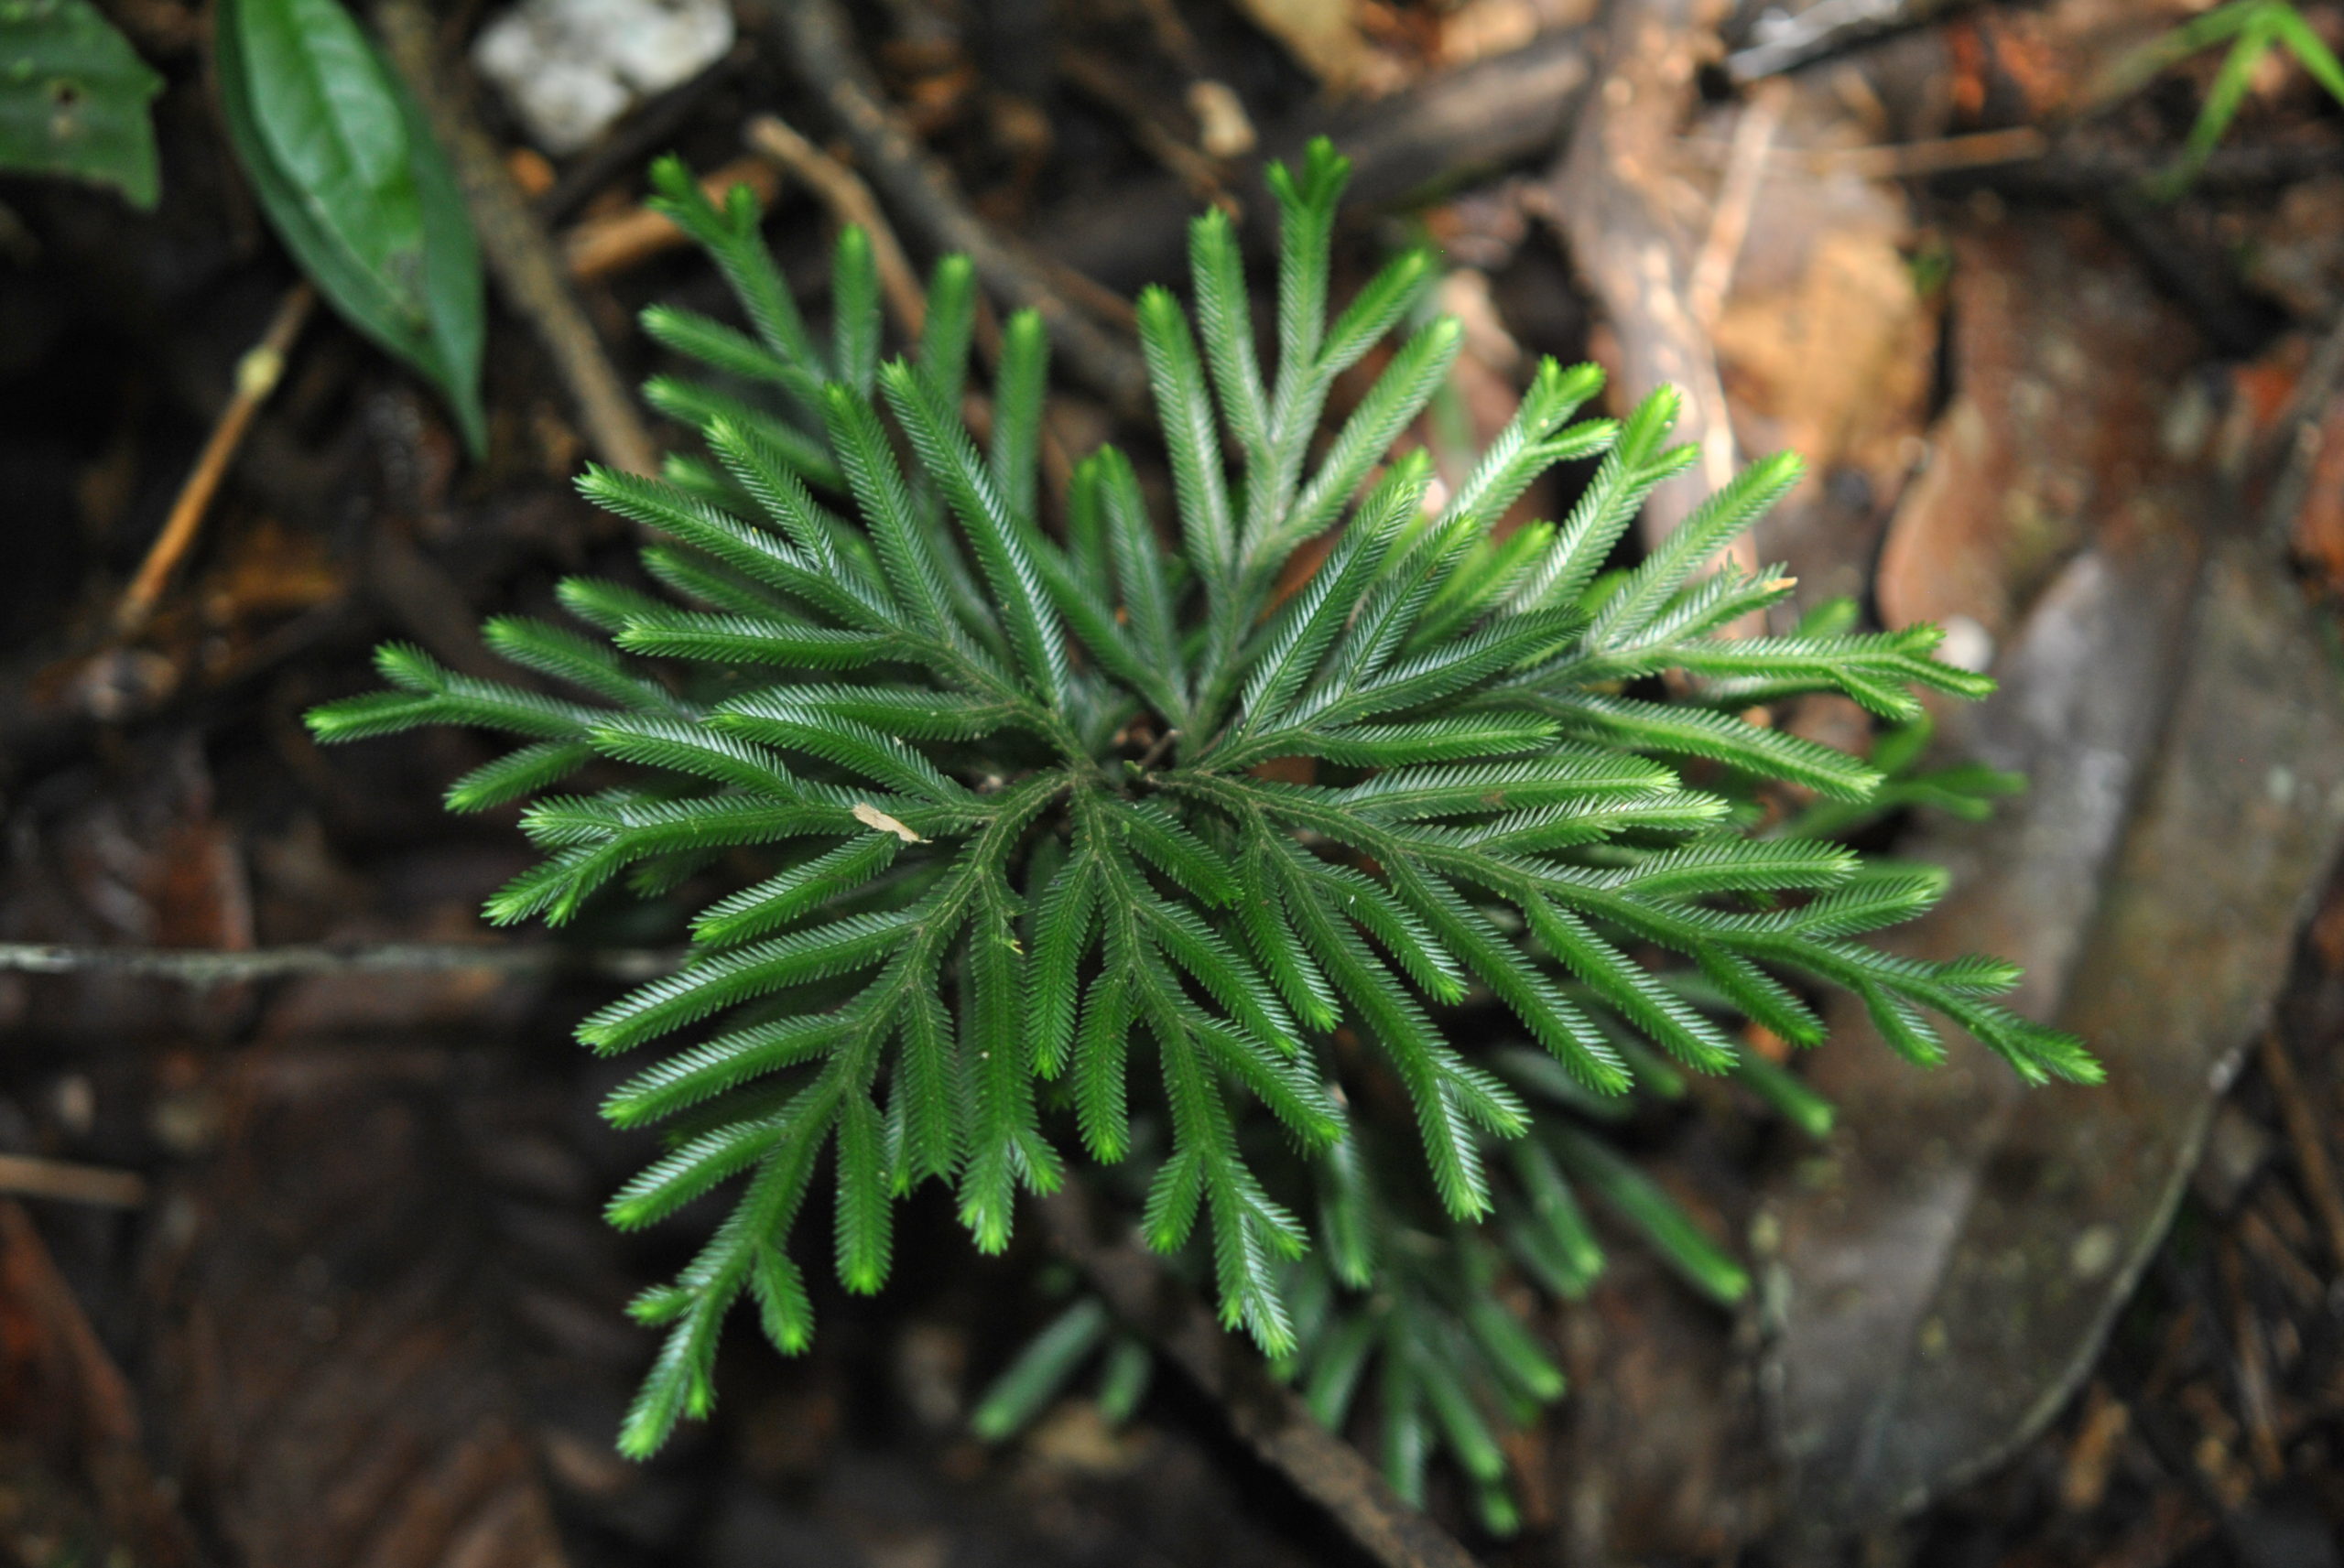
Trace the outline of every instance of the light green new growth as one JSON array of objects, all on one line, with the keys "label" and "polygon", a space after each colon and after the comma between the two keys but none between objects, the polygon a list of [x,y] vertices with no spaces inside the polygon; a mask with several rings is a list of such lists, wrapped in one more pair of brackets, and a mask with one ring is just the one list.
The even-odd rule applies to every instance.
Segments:
[{"label": "light green new growth", "polygon": [[2263,60],[2275,48],[2291,55],[2331,98],[2344,104],[2344,66],[2290,0],[2228,0],[2119,59],[2097,85],[2093,96],[2105,102],[2130,93],[2181,60],[2224,43],[2230,45],[2176,164],[2149,182],[2152,192],[2166,200],[2179,198],[2195,180],[2246,102]]},{"label": "light green new growth", "polygon": [[[674,601],[591,579],[566,583],[561,600],[596,636],[512,617],[490,624],[499,653],[579,692],[571,698],[474,679],[396,645],[379,658],[391,688],[317,709],[314,731],[337,741],[444,721],[513,732],[526,744],[450,786],[458,810],[533,796],[523,823],[548,858],[490,901],[494,920],[566,919],[622,872],[655,892],[744,851],[767,872],[700,915],[689,964],[592,1013],[579,1037],[602,1053],[668,1043],[606,1106],[618,1124],[674,1126],[667,1151],[611,1201],[614,1223],[648,1226],[725,1184],[733,1206],[692,1263],[634,1310],[667,1335],[622,1439],[637,1454],[710,1407],[721,1323],[745,1298],[784,1352],[806,1346],[813,1314],[788,1239],[830,1147],[836,1273],[854,1292],[885,1280],[895,1203],[923,1181],[947,1182],[980,1249],[1006,1245],[1017,1191],[1057,1187],[1069,1141],[1101,1162],[1147,1156],[1144,1238],[1170,1253],[1203,1226],[1222,1317],[1278,1357],[1299,1345],[1293,1282],[1314,1230],[1282,1198],[1294,1156],[1253,1135],[1262,1105],[1326,1187],[1318,1250],[1346,1285],[1373,1277],[1380,1216],[1360,1173],[1356,1091],[1370,1075],[1399,1085],[1442,1209],[1534,1227],[1560,1274],[1587,1268],[1593,1238],[1562,1208],[1565,1173],[1648,1225],[1657,1189],[1586,1138],[1524,1140],[1536,1118],[1508,1079],[1448,1038],[1441,1008],[1492,998],[1536,1041],[1546,1088],[1598,1106],[1653,1073],[1731,1071],[1743,1059],[1718,1003],[1804,1045],[1824,1027],[1790,981],[1853,990],[1893,1046],[1922,1064],[1940,1057],[1932,1013],[1973,1033],[2032,1081],[2099,1076],[2080,1044],[1986,1000],[2016,979],[2009,965],[1893,957],[1851,938],[1927,908],[1942,879],[1800,836],[1742,837],[1726,796],[1687,786],[1669,758],[1693,758],[1859,804],[1881,778],[1852,757],[1736,716],[1761,697],[1836,689],[1892,720],[1917,717],[1911,685],[1976,697],[1989,682],[1931,660],[1935,631],[1724,639],[1720,631],[1790,591],[1780,573],[1708,568],[1797,475],[1787,457],[1755,464],[1623,578],[1589,591],[1653,485],[1687,464],[1664,394],[1620,422],[1576,418],[1601,377],[1546,362],[1480,465],[1438,503],[1426,460],[1392,449],[1446,374],[1460,330],[1445,318],[1414,331],[1330,438],[1317,440],[1333,381],[1412,312],[1437,272],[1423,252],[1395,259],[1329,319],[1328,238],[1348,165],[1323,143],[1272,180],[1283,214],[1274,366],[1258,360],[1235,232],[1218,212],[1192,227],[1199,325],[1161,288],[1137,310],[1177,500],[1177,551],[1164,548],[1130,461],[1104,448],[1075,467],[1061,539],[1044,530],[1037,470],[1047,343],[1030,312],[1007,322],[984,449],[960,419],[976,293],[964,259],[938,266],[917,356],[883,363],[867,243],[842,235],[828,347],[791,302],[743,189],[717,209],[673,161],[656,169],[659,208],[710,250],[741,300],[750,331],[662,307],[648,330],[762,395],[657,381],[653,401],[703,431],[714,463],[675,458],[663,480],[591,470],[584,493],[660,536],[643,557]],[[1568,517],[1493,546],[1490,524],[1556,462],[1601,458]],[[1433,1424],[1482,1482],[1496,1453],[1453,1383],[1420,1379]],[[1536,1398],[1559,1387],[1541,1355],[1469,1305],[1462,1321]],[[547,793],[597,759],[638,765],[645,783],[586,795]],[[1298,546],[1339,528],[1325,562],[1282,602],[1275,589]],[[1632,954],[1681,954],[1700,997]],[[1314,758],[1315,783],[1274,782],[1260,763]],[[1077,1358],[1099,1336],[1079,1318],[1052,1354]],[[1340,1368],[1313,1377],[1313,1401],[1336,1409]],[[1685,697],[1645,695],[1679,671]]]}]

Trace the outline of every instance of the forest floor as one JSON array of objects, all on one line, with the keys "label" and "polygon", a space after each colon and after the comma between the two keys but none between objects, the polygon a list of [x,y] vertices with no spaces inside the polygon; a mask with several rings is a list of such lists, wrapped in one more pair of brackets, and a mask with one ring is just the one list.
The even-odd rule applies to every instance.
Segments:
[{"label": "forest floor", "polygon": [[[1490,1563],[1753,1563],[2125,1568],[2344,1563],[2344,886],[2332,867],[2344,763],[2333,673],[2344,571],[2344,112],[2284,54],[2258,67],[2221,146],[2177,199],[2152,196],[2212,86],[2219,49],[2119,94],[2109,70],[2206,7],[2200,0],[1711,5],[1663,0],[744,0],[730,52],[557,158],[470,61],[483,4],[436,16],[435,87],[483,131],[527,217],[516,241],[559,264],[541,288],[492,287],[486,460],[472,462],[431,394],[319,310],[136,635],[117,635],[117,604],[297,276],[242,183],[220,125],[201,5],[100,0],[163,76],[159,209],[50,181],[0,180],[0,488],[14,521],[0,597],[0,943],[247,952],[331,944],[321,968],[197,986],[103,968],[0,975],[0,1563],[794,1568],[1159,1563],[1234,1568],[1367,1560],[1236,1441],[1214,1400],[1168,1374],[1122,1427],[1070,1395],[1012,1443],[971,1436],[970,1405],[1069,1288],[1037,1227],[978,1260],[935,1195],[909,1206],[884,1296],[819,1293],[815,1348],[786,1362],[744,1329],[727,1346],[720,1411],[645,1465],[618,1459],[612,1437],[654,1344],[622,1308],[690,1252],[689,1224],[621,1237],[599,1211],[647,1147],[594,1113],[620,1069],[575,1047],[571,1027],[617,986],[579,954],[675,946],[672,911],[604,912],[560,950],[484,926],[481,900],[527,863],[511,812],[448,816],[442,788],[491,752],[458,733],[320,752],[300,714],[370,684],[369,649],[396,637],[480,671],[484,615],[545,609],[564,573],[632,571],[630,535],[570,488],[586,460],[627,463],[684,438],[637,406],[596,404],[581,363],[635,383],[663,362],[633,320],[653,300],[724,309],[712,269],[639,207],[655,153],[761,190],[788,280],[810,296],[842,218],[887,223],[917,265],[978,235],[996,304],[1054,301],[1097,347],[1062,346],[1053,435],[1076,452],[1113,432],[1154,462],[1128,378],[1132,294],[1183,272],[1185,219],[1224,201],[1266,256],[1262,161],[1327,131],[1359,162],[1337,293],[1406,239],[1438,243],[1468,349],[1415,439],[1452,463],[1501,425],[1539,356],[1603,362],[1621,398],[1677,380],[1723,455],[1800,449],[1813,474],[1760,535],[1812,601],[1852,594],[1878,624],[1936,619],[2013,692],[1940,739],[2037,781],[1983,828],[1903,814],[1866,844],[1948,859],[1965,880],[1943,928],[2030,962],[2033,1008],[2100,1026],[2111,1086],[2020,1098],[1967,1057],[1920,1089],[1872,1044],[1835,1040],[1808,1066],[1845,1115],[1821,1147],[1703,1092],[1624,1130],[1670,1190],[1758,1264],[1757,1299],[1737,1314],[1708,1305],[1629,1245],[1587,1299],[1539,1313],[1572,1392],[1508,1448],[1525,1517],[1511,1539],[1482,1534],[1463,1489],[1437,1476],[1428,1512]],[[499,942],[517,961],[394,972],[338,960],[374,944]],[[1861,743],[1852,705],[1815,702],[1776,721]],[[1830,1292],[1850,1266],[1918,1281],[1851,1306]],[[859,105],[908,135],[893,154],[853,130]],[[2344,42],[2344,5],[2305,3],[2314,30]]]}]

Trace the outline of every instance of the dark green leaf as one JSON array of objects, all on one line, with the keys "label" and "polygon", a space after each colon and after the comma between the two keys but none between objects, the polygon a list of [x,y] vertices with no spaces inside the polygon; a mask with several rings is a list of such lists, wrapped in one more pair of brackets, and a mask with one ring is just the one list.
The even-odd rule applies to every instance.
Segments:
[{"label": "dark green leaf", "polygon": [[0,10],[0,169],[68,176],[114,187],[136,208],[152,210],[157,196],[157,147],[148,105],[165,84],[89,0],[9,0]]},{"label": "dark green leaf", "polygon": [[274,229],[325,297],[353,326],[417,370],[443,395],[475,457],[485,450],[486,426],[478,391],[483,328],[483,287],[478,249],[453,173],[410,93],[338,0],[221,0],[214,27],[222,112],[237,155]]}]

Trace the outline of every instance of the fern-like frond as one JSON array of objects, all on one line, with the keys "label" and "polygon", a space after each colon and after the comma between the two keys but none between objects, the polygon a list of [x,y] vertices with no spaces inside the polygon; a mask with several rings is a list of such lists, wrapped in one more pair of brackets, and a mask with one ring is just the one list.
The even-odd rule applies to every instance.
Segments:
[{"label": "fern-like frond", "polygon": [[[734,1202],[678,1279],[635,1307],[667,1336],[621,1440],[640,1454],[710,1407],[722,1325],[743,1303],[783,1351],[805,1346],[813,1312],[790,1247],[803,1212],[826,1213],[837,1278],[867,1292],[890,1271],[894,1205],[922,1182],[944,1181],[981,1250],[1009,1243],[1019,1197],[1066,1180],[1067,1147],[1102,1162],[1146,1159],[1140,1234],[1211,1276],[1223,1317],[1296,1374],[1326,1420],[1377,1379],[1388,1471],[1413,1496],[1437,1447],[1505,1515],[1496,1426],[1560,1392],[1560,1373],[1488,1292],[1498,1252],[1464,1224],[1487,1216],[1519,1269],[1560,1294],[1580,1292],[1604,1263],[1578,1194],[1608,1206],[1712,1297],[1747,1288],[1732,1260],[1603,1141],[1588,1134],[1633,1087],[1681,1095],[1687,1072],[1724,1073],[1810,1130],[1830,1108],[1732,1032],[1737,1014],[1801,1045],[1821,1038],[1818,987],[1851,993],[1895,1051],[1937,1061],[1940,1022],[1971,1033],[2030,1080],[2097,1076],[2079,1043],[1998,1006],[2009,965],[1898,958],[1858,939],[1929,908],[1944,881],[1927,869],[1863,863],[1826,831],[1891,803],[1975,800],[1991,784],[1910,772],[1920,688],[1975,697],[1991,683],[1935,662],[1930,629],[1865,633],[1839,609],[1781,635],[1725,636],[1793,587],[1717,559],[1798,476],[1788,457],[1754,464],[1634,565],[1600,578],[1652,488],[1689,463],[1665,393],[1614,420],[1579,416],[1602,388],[1593,367],[1538,366],[1515,416],[1439,502],[1426,456],[1396,449],[1449,372],[1460,329],[1417,314],[1438,266],[1411,249],[1330,312],[1329,263],[1347,164],[1322,142],[1268,178],[1280,220],[1274,354],[1257,347],[1237,231],[1216,212],[1190,231],[1196,320],[1160,287],[1136,308],[1177,514],[1160,532],[1134,464],[1112,447],[1080,458],[1060,496],[1045,488],[1048,342],[1031,311],[1004,324],[982,446],[961,421],[981,301],[965,257],[937,265],[913,355],[884,363],[877,269],[864,235],[840,235],[827,341],[814,341],[740,190],[712,202],[672,159],[654,168],[655,204],[716,259],[746,325],[656,305],[646,331],[731,384],[660,378],[646,395],[705,441],[656,479],[590,469],[581,492],[650,533],[643,564],[667,595],[580,578],[557,595],[586,632],[508,615],[485,630],[516,678],[485,681],[396,644],[377,657],[387,687],[313,711],[320,740],[353,741],[443,722],[515,736],[518,747],[449,786],[455,810],[516,801],[543,860],[488,899],[490,919],[568,921],[620,881],[654,896],[730,877],[692,924],[689,960],[591,1012],[578,1033],[597,1052],[661,1048],[604,1106],[622,1127],[669,1126],[668,1148],[611,1200],[617,1224],[648,1225],[730,1186]],[[1756,720],[1762,703],[1828,689],[1894,721],[1875,766]],[[1492,532],[1543,474],[1600,459],[1566,515]],[[1108,1343],[1102,1320],[1074,1315],[1010,1406]],[[1798,786],[1829,802],[1747,838],[1753,780]],[[1335,382],[1405,326],[1406,333],[1323,441]],[[588,765],[635,781],[595,794],[548,794]],[[1436,1238],[1394,1218],[1416,1184],[1429,1187]],[[1394,1082],[1416,1159],[1385,1159]],[[1133,1353],[1115,1350],[1117,1400],[1134,1399]]]}]

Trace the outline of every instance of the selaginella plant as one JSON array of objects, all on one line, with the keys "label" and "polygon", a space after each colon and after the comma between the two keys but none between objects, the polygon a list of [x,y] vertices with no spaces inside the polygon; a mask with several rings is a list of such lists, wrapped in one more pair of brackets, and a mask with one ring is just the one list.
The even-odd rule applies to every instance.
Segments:
[{"label": "selaginella plant", "polygon": [[[1518,1021],[1511,1076],[1546,1098],[1599,1108],[1638,1078],[1731,1070],[1746,1054],[1720,1019],[1735,1012],[1801,1045],[1824,1033],[1802,987],[1853,991],[1891,1046],[1925,1065],[1941,1054],[1928,1013],[1963,1027],[2031,1080],[2098,1076],[2081,1044],[1992,1003],[2017,971],[1991,957],[1922,963],[1854,940],[1926,908],[1943,879],[1797,834],[1754,834],[1731,792],[1684,781],[1782,780],[1830,801],[1865,801],[1881,777],[1859,760],[1742,716],[1797,692],[1839,691],[1885,719],[1915,718],[1914,685],[1974,697],[1990,683],[1930,658],[1936,632],[1724,636],[1792,585],[1711,562],[1798,474],[1788,457],[1756,463],[1629,570],[1603,572],[1645,495],[1693,455],[1667,442],[1675,401],[1657,395],[1622,421],[1575,417],[1601,385],[1596,370],[1541,365],[1512,422],[1451,487],[1395,444],[1445,379],[1460,331],[1445,318],[1414,326],[1338,427],[1320,432],[1334,383],[1417,311],[1438,265],[1423,250],[1394,259],[1329,319],[1329,241],[1347,165],[1324,143],[1270,179],[1281,219],[1273,368],[1262,363],[1233,226],[1210,212],[1190,232],[1199,341],[1172,294],[1151,288],[1137,304],[1177,515],[1161,534],[1131,460],[1106,447],[1071,465],[1061,507],[1042,501],[1047,335],[1031,311],[1005,321],[982,448],[964,422],[976,286],[962,257],[936,268],[914,357],[882,362],[880,293],[868,239],[840,235],[827,341],[818,341],[786,289],[745,189],[713,206],[674,162],[656,169],[657,205],[714,256],[752,329],[654,307],[646,329],[732,386],[656,379],[650,400],[702,433],[715,463],[676,458],[663,480],[591,470],[584,494],[655,535],[642,560],[673,599],[590,578],[563,582],[559,600],[594,635],[511,616],[488,622],[490,646],[581,697],[477,679],[394,644],[377,661],[392,688],[321,707],[309,721],[330,741],[447,722],[518,734],[527,743],[453,784],[449,806],[469,812],[535,795],[522,822],[547,858],[488,902],[494,921],[567,920],[616,876],[657,896],[716,866],[754,879],[699,914],[685,965],[591,1014],[578,1034],[595,1052],[666,1047],[606,1102],[614,1123],[672,1126],[668,1150],[611,1201],[613,1222],[644,1227],[736,1180],[734,1204],[688,1268],[635,1308],[667,1335],[621,1438],[637,1454],[710,1407],[720,1325],[744,1295],[785,1353],[808,1345],[812,1312],[790,1237],[817,1185],[828,1187],[838,1278],[871,1292],[889,1273],[893,1206],[923,1182],[946,1182],[980,1250],[1009,1241],[1017,1192],[1068,1181],[1068,1150],[1134,1170],[1138,1233],[1167,1254],[1200,1243],[1224,1321],[1286,1364],[1327,1334],[1329,1279],[1353,1292],[1416,1267],[1377,1240],[1415,1201],[1372,1111],[1405,1106],[1438,1216],[1460,1227],[1497,1202],[1487,1152],[1534,1218],[1571,1202],[1554,1158],[1628,1205],[1663,1202],[1617,1153],[1528,1108],[1484,1041],[1444,1026],[1472,1006]],[[1458,1320],[1537,1399],[1560,1386],[1520,1327],[1487,1312],[1490,1261],[1458,1271]],[[1600,460],[1566,518],[1493,538],[1492,526],[1540,473],[1571,460]],[[1452,1448],[1474,1446],[1456,1382],[1386,1365],[1385,1400],[1426,1399]],[[1348,1325],[1313,1383],[1356,1381],[1366,1338]],[[587,794],[543,793],[600,762],[633,764],[635,781]]]}]

